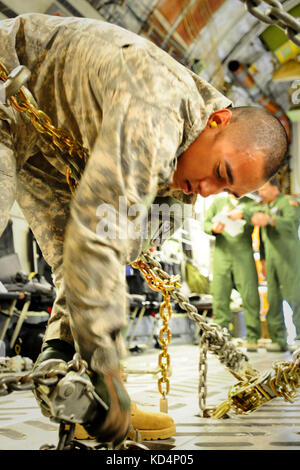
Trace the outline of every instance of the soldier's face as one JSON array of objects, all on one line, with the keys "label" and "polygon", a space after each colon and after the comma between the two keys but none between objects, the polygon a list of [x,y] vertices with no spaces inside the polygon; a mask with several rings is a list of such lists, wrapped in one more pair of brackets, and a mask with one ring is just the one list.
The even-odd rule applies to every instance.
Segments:
[{"label": "soldier's face", "polygon": [[265,182],[263,167],[264,165],[264,156],[262,152],[257,150],[251,152],[247,149],[237,150],[228,139],[220,137],[215,139],[209,129],[205,129],[189,148],[179,157],[177,167],[173,177],[172,187],[181,190],[187,194],[193,193],[199,194],[204,197],[226,191],[240,197],[261,187]]}]

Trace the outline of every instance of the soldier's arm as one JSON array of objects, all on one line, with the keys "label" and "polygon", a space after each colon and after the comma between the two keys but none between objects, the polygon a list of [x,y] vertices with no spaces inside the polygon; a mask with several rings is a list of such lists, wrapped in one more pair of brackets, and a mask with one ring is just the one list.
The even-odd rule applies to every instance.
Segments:
[{"label": "soldier's arm", "polygon": [[125,325],[126,300],[125,277],[125,265],[133,261],[140,254],[142,241],[136,230],[131,231],[133,219],[139,218],[138,209],[142,210],[139,221],[143,221],[143,210],[148,209],[155,196],[160,175],[169,171],[168,165],[174,158],[181,139],[181,128],[172,113],[147,104],[140,99],[129,94],[124,90],[112,95],[103,112],[103,123],[73,201],[65,242],[64,265],[67,299],[71,317],[73,335],[81,355],[88,361],[95,372],[116,368],[124,350],[120,334],[121,327]]}]

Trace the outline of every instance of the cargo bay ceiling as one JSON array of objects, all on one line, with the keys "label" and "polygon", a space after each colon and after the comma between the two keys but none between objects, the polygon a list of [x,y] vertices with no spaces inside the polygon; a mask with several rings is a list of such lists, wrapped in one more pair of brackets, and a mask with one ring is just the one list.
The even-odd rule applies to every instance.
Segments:
[{"label": "cargo bay ceiling", "polygon": [[[98,12],[108,20],[149,38],[179,61],[201,75],[234,100],[236,106],[256,102],[263,104],[268,101],[274,101],[284,112],[289,111],[292,106],[290,95],[290,87],[300,75],[300,64],[298,67],[298,56],[300,48],[293,44],[282,30],[275,26],[270,26],[258,20],[249,13],[244,3],[238,0],[101,0],[88,0]],[[300,1],[286,1],[280,2],[285,10],[292,13],[294,17],[300,16]],[[270,8],[267,3],[261,2],[260,10],[264,13]],[[288,73],[287,63],[291,67]],[[236,73],[242,70],[242,74]]]},{"label": "cargo bay ceiling", "polygon": [[[252,104],[265,107],[278,116],[284,125],[291,129],[297,129],[300,124],[300,65],[299,61],[300,47],[293,42],[281,28],[263,22],[250,13],[243,0],[51,0],[1,0],[0,5],[0,18],[6,18],[33,11],[64,16],[77,16],[103,19],[121,26],[149,39],[165,50],[177,60],[205,78],[232,100],[236,106]],[[278,5],[296,20],[300,15],[300,0],[274,0],[272,5]],[[256,10],[266,15],[270,10],[270,2],[257,0]],[[300,139],[296,146],[297,154],[300,147]]]}]

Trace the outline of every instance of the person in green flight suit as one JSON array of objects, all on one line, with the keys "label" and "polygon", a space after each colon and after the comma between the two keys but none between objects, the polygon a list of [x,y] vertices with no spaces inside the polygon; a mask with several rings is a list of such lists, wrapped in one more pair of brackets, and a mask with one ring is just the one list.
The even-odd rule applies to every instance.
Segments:
[{"label": "person in green flight suit", "polygon": [[235,285],[242,298],[247,338],[246,344],[247,350],[257,351],[257,341],[261,337],[260,304],[258,289],[258,281],[252,247],[252,236],[253,227],[244,221],[239,233],[234,236],[228,233],[225,224],[220,216],[225,215],[231,219],[240,220],[253,204],[252,200],[246,196],[240,199],[235,198],[232,194],[227,196],[215,198],[213,202],[207,211],[204,223],[204,231],[208,234],[215,236],[215,244],[213,258],[213,277],[211,291],[213,298],[213,313],[215,322],[228,329],[232,320],[232,313],[230,309],[230,301],[232,290]]},{"label": "person in green flight suit", "polygon": [[265,248],[269,310],[266,317],[269,335],[272,342],[267,348],[268,351],[287,351],[287,334],[283,311],[283,300],[287,301],[293,312],[293,321],[296,331],[295,343],[288,348],[293,351],[299,348],[300,343],[300,243],[298,234],[300,214],[300,205],[296,197],[280,193],[279,182],[274,177],[261,187],[258,193],[262,199],[262,203],[252,216],[251,221],[254,225],[262,227],[262,237]]}]

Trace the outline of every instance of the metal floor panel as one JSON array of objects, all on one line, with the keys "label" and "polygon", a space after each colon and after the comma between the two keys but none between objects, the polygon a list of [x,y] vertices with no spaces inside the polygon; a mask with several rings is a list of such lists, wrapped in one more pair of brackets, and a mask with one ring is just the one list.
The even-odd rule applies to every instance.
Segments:
[{"label": "metal floor panel", "polygon": [[[166,440],[143,442],[151,449],[156,450],[189,451],[206,450],[300,450],[300,400],[299,395],[292,404],[280,398],[274,399],[250,415],[233,415],[228,419],[218,420],[199,417],[198,396],[198,373],[199,347],[189,344],[187,345],[170,345],[170,349],[172,374],[170,378],[170,391],[168,396],[169,412],[176,424],[176,436]],[[0,399],[0,450],[38,450],[43,444],[58,444],[58,425],[50,421],[42,415],[31,392],[14,392]],[[131,397],[141,409],[148,411],[159,411],[160,396],[157,386],[158,375],[152,374],[129,373],[126,384]],[[208,370],[207,405],[212,406],[218,404],[227,397],[228,388],[237,382],[215,356],[209,355]],[[155,372],[157,368],[159,350],[154,349],[138,355],[131,355],[127,361],[127,370],[146,370]],[[291,353],[268,353],[263,349],[256,353],[248,353],[252,366],[261,371],[270,368],[273,362],[280,360],[291,360]]]}]

